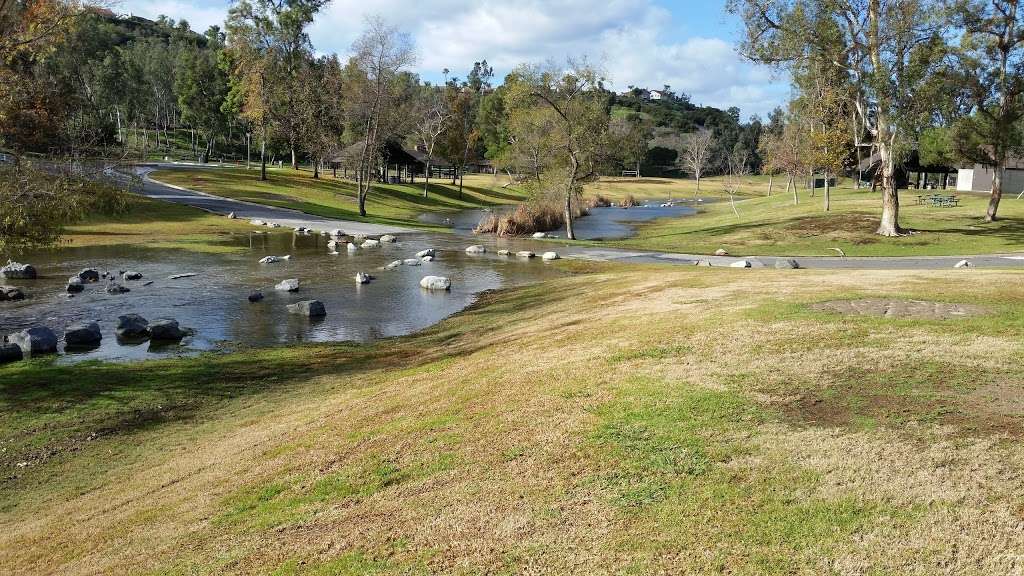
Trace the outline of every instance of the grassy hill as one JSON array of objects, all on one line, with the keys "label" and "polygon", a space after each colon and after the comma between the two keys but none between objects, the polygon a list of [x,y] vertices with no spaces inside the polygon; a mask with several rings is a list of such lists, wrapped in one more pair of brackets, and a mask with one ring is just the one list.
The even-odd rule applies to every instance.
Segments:
[{"label": "grassy hill", "polygon": [[[866,570],[878,574],[1011,573],[1019,551],[1024,429],[1020,419],[1024,318],[1019,273],[968,271],[970,282],[946,272],[758,272],[716,269],[595,266],[562,262],[577,274],[540,285],[487,295],[476,307],[419,335],[367,345],[310,345],[135,364],[58,366],[39,360],[0,368],[0,465],[0,565],[14,573],[109,574],[591,574],[595,573],[804,574]],[[946,321],[842,316],[812,310],[812,302],[865,297],[935,300],[979,305],[986,314]]]}]

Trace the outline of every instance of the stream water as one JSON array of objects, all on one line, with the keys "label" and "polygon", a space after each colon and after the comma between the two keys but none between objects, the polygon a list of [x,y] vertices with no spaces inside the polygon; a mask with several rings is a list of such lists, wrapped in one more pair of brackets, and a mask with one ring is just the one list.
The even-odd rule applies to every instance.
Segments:
[{"label": "stream water", "polygon": [[[309,341],[366,341],[411,333],[434,324],[470,305],[482,291],[542,281],[561,274],[556,268],[539,259],[525,260],[498,256],[493,252],[477,256],[465,254],[467,240],[456,235],[405,235],[396,243],[349,253],[342,245],[339,255],[328,255],[327,238],[286,233],[253,234],[253,248],[249,249],[249,238],[241,235],[232,241],[246,247],[245,251],[226,254],[204,254],[181,250],[140,249],[136,247],[68,248],[23,255],[18,260],[33,264],[41,276],[35,280],[7,280],[2,283],[21,287],[28,297],[22,301],[0,303],[0,335],[39,325],[47,326],[60,336],[67,325],[77,321],[98,321],[103,333],[102,344],[96,349],[62,355],[61,362],[95,359],[128,360],[188,354],[237,345],[262,346]],[[117,341],[114,331],[119,314],[137,313],[148,319],[172,318],[195,333],[177,345],[158,347],[148,342],[132,344]],[[142,280],[120,282],[132,291],[121,295],[106,294],[104,281],[86,285],[85,291],[70,298],[65,291],[67,278],[85,268],[94,268],[102,272],[136,271],[143,275]],[[288,313],[286,304],[308,299],[322,300],[327,310],[326,318],[315,320]],[[393,260],[409,258],[427,247],[437,250],[436,261],[389,270],[379,269]],[[453,285],[448,293],[423,290],[418,283],[426,275],[450,276]],[[302,287],[295,293],[275,291],[274,284],[288,278],[299,278]],[[272,264],[258,264],[263,255],[292,255],[290,260]],[[353,279],[358,271],[376,276],[370,284],[360,285]],[[246,297],[255,289],[266,295],[262,302],[250,303]],[[171,280],[170,276],[190,273],[196,276]]]},{"label": "stream water", "polygon": [[[671,206],[664,206],[664,201],[653,201],[627,209],[616,207],[593,208],[588,216],[574,220],[574,230],[577,238],[583,240],[606,240],[628,238],[636,232],[633,224],[652,221],[656,219],[686,216],[695,214],[699,206],[706,201],[702,198],[674,202]],[[471,233],[480,221],[493,211],[475,209],[460,212],[453,216],[434,214],[423,214],[419,220],[426,223],[446,225],[463,234]],[[514,206],[494,208],[494,213],[513,210]],[[565,227],[551,232],[553,235],[565,237]]]},{"label": "stream water", "polygon": [[[329,255],[326,237],[281,231],[234,236],[224,242],[242,249],[224,254],[206,254],[183,250],[149,249],[132,246],[66,248],[21,255],[17,260],[34,265],[40,274],[37,280],[8,280],[1,283],[22,287],[26,300],[0,303],[0,335],[43,324],[60,336],[66,326],[79,321],[98,321],[104,336],[101,344],[93,350],[63,352],[59,362],[90,360],[132,360],[185,355],[240,346],[267,346],[299,342],[366,341],[412,333],[434,324],[472,304],[482,291],[538,282],[563,273],[543,260],[497,256],[497,249],[545,251],[565,249],[556,243],[482,236],[466,237],[486,211],[470,210],[451,217],[425,216],[421,220],[451,225],[457,233],[400,235],[399,242],[350,252],[341,246],[337,255]],[[576,222],[580,239],[628,237],[633,231],[629,223],[695,213],[691,205],[662,206],[655,202],[647,206],[630,208],[599,208]],[[179,344],[158,346],[150,342],[132,343],[119,341],[114,334],[118,316],[134,312],[148,319],[172,318],[194,333]],[[129,269],[144,275],[140,281],[120,281],[132,291],[118,295],[107,294],[105,281],[86,285],[84,292],[69,297],[65,289],[68,278],[86,267],[113,274]],[[325,303],[327,317],[313,320],[289,313],[285,305],[314,298]],[[429,247],[437,251],[436,261],[382,270],[391,261],[406,259]],[[450,292],[424,291],[418,283],[427,274],[452,278]],[[275,284],[290,277],[300,279],[301,287],[296,294],[274,290]],[[266,255],[291,255],[291,259],[272,264],[258,263]],[[479,255],[466,254],[465,248],[471,244],[484,244],[489,252]],[[358,285],[353,277],[360,271],[376,277],[370,284]],[[251,304],[246,296],[259,289],[265,300]],[[183,273],[196,276],[170,279]]]}]

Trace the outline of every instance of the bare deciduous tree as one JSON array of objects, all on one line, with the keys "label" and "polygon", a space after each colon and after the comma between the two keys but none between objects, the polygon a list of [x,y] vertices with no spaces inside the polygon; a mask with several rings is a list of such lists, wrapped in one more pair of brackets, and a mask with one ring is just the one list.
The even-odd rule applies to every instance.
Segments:
[{"label": "bare deciduous tree", "polygon": [[698,192],[700,189],[700,180],[710,161],[712,151],[715,145],[715,139],[713,134],[710,130],[702,128],[696,132],[687,135],[685,139],[685,146],[683,150],[682,165],[694,175]]},{"label": "bare deciduous tree", "polygon": [[414,129],[417,145],[421,146],[426,154],[425,171],[425,180],[422,197],[427,198],[434,154],[436,145],[441,135],[445,132],[449,116],[449,111],[446,100],[437,88],[425,86],[418,99],[415,114],[416,119]]},{"label": "bare deciduous tree", "polygon": [[381,147],[394,132],[395,120],[395,110],[400,92],[402,72],[416,62],[415,53],[410,37],[396,28],[386,24],[379,18],[369,18],[363,33],[354,43],[352,63],[359,77],[348,83],[347,97],[350,119],[360,132],[361,145],[356,173],[359,211],[361,216],[366,216],[365,202],[372,185],[372,178],[380,159]]}]

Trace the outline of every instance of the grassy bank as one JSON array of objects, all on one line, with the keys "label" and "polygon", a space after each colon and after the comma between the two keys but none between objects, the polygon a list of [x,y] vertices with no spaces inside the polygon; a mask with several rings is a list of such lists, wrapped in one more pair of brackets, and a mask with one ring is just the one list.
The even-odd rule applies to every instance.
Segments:
[{"label": "grassy bank", "polygon": [[257,170],[233,169],[190,170],[186,169],[156,171],[151,177],[156,180],[234,199],[293,209],[329,218],[424,228],[444,228],[419,222],[416,218],[424,213],[453,213],[460,210],[489,207],[520,202],[526,197],[515,189],[502,189],[504,180],[490,176],[474,175],[466,179],[462,194],[447,180],[431,180],[427,199],[423,197],[423,184],[376,184],[367,199],[368,217],[359,216],[355,182],[333,177],[329,171],[316,180],[309,171],[284,168],[269,170],[269,181],[259,181]]},{"label": "grassy bank", "polygon": [[[920,191],[913,190],[901,192],[901,225],[915,231],[911,236],[885,239],[874,234],[880,213],[880,196],[867,190],[854,190],[847,183],[833,190],[830,212],[823,211],[823,191],[818,189],[814,198],[801,189],[799,205],[794,205],[792,195],[778,188],[771,197],[766,197],[767,185],[762,180],[745,190],[749,196],[737,201],[738,217],[727,200],[702,206],[699,214],[693,217],[666,219],[640,225],[636,237],[613,243],[625,247],[689,253],[711,253],[722,247],[737,255],[836,255],[835,247],[852,256],[957,255],[1024,251],[1024,202],[1009,196],[1002,201],[999,222],[985,224],[983,220],[988,199],[985,195],[959,194],[960,206],[951,209],[916,204]],[[706,188],[713,189],[717,182],[711,180]]]},{"label": "grassy bank", "polygon": [[253,229],[249,223],[230,219],[187,206],[154,200],[132,193],[129,197],[129,211],[119,216],[90,215],[82,223],[69,226],[58,247],[129,245],[150,248],[175,248],[206,252],[220,252],[239,249],[226,241],[232,234],[245,234]]},{"label": "grassy bank", "polygon": [[[580,274],[531,287],[489,295],[475,308],[420,334],[367,346],[312,345],[144,364],[53,366],[39,361],[0,368],[4,480],[0,487],[0,565],[14,572],[189,574],[663,573],[798,574],[804,573],[997,574],[1019,567],[1024,454],[1022,415],[1024,297],[1017,288],[1022,275],[1010,272],[788,272],[566,264]],[[828,299],[894,297],[978,304],[985,314],[945,321],[844,316],[814,311],[808,305]]]}]

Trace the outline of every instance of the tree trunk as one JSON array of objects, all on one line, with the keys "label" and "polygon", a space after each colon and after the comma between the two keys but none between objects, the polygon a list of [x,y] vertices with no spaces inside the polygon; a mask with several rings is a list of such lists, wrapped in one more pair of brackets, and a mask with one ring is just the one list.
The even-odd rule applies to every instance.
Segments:
[{"label": "tree trunk", "polygon": [[793,175],[789,175],[787,183],[787,192],[792,188],[793,198],[793,204],[798,206],[799,202],[798,189],[795,183]]},{"label": "tree trunk", "polygon": [[260,181],[266,181],[267,179],[266,168],[267,166],[265,144],[266,144],[265,138],[261,140],[260,160],[261,162],[261,172]]},{"label": "tree trunk", "polygon": [[1003,181],[1005,170],[1005,160],[1000,160],[994,170],[990,199],[985,218],[985,222],[995,222],[997,219],[997,212],[1001,200],[1003,189]]},{"label": "tree trunk", "polygon": [[636,163],[636,179],[640,179],[641,177],[640,171],[641,163],[642,162],[638,161]]},{"label": "tree trunk", "polygon": [[313,178],[315,179],[319,179],[319,161],[315,159],[314,158],[313,165]]},{"label": "tree trunk", "polygon": [[767,196],[770,197],[772,193],[773,187],[773,174],[769,174],[769,183],[768,192]]},{"label": "tree trunk", "polygon": [[573,192],[575,188],[575,181],[578,169],[578,161],[574,153],[571,157],[572,166],[569,178],[568,187],[565,199],[565,217],[566,223],[567,239],[572,240],[576,239],[573,228],[572,199]]},{"label": "tree trunk", "polygon": [[830,211],[830,176],[827,170],[824,175],[825,182],[824,185],[824,211]]},{"label": "tree trunk", "polygon": [[879,154],[881,162],[882,182],[882,214],[879,226],[876,233],[883,236],[893,237],[902,235],[905,231],[899,227],[899,199],[895,176],[895,168],[891,152],[887,143],[883,142],[879,144]]},{"label": "tree trunk", "polygon": [[432,158],[428,157],[425,169],[426,170],[425,177],[424,189],[423,193],[423,197],[426,198],[428,197],[428,189],[430,177],[431,163],[431,159]]}]

